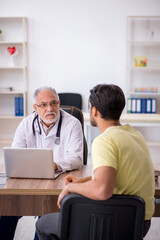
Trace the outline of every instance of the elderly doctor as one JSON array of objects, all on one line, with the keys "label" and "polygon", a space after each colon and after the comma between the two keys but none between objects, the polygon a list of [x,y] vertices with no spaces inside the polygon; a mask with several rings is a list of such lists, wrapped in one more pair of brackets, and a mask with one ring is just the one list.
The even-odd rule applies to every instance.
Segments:
[{"label": "elderly doctor", "polygon": [[[74,117],[64,111],[60,107],[60,101],[55,89],[48,87],[41,87],[36,90],[34,94],[34,102],[33,107],[35,112],[30,115],[22,120],[16,131],[12,145],[12,147],[33,148],[49,148],[53,149],[54,159],[54,170],[65,171],[70,170],[77,169],[81,167],[83,163],[83,136],[82,127],[80,121]],[[6,239],[10,240],[14,238],[14,234],[19,217],[0,217],[0,239]]]},{"label": "elderly doctor", "polygon": [[[34,103],[33,105],[35,112],[24,119],[20,124],[16,131],[14,139],[12,145],[13,147],[36,148],[49,148],[53,149],[54,155],[54,166],[55,170],[60,170],[64,171],[68,170],[77,169],[82,166],[83,150],[83,136],[81,123],[74,117],[60,109],[60,103],[59,98],[56,92],[53,88],[43,87],[36,90],[34,94]],[[59,137],[57,135],[59,129]]]}]

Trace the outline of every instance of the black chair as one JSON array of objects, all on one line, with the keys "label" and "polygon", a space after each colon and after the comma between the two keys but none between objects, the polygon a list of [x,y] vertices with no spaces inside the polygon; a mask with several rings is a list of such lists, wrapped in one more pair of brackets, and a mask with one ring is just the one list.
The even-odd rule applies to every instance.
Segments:
[{"label": "black chair", "polygon": [[143,199],[139,197],[135,196],[123,195],[114,195],[109,199],[104,201],[100,201],[92,200],[77,194],[69,194],[62,199],[61,207],[59,215],[58,224],[58,235],[60,240],[142,240],[145,209],[145,204]]},{"label": "black chair", "polygon": [[83,164],[86,165],[87,165],[88,150],[87,145],[87,144],[84,133],[84,120],[82,111],[78,108],[73,106],[61,106],[61,110],[62,108],[63,110],[77,118],[81,123],[82,124],[83,136],[84,147],[83,150]]},{"label": "black chair", "polygon": [[82,109],[82,96],[80,94],[76,93],[58,93],[59,98],[60,100],[60,104],[63,105],[70,106],[74,106],[80,109]]}]

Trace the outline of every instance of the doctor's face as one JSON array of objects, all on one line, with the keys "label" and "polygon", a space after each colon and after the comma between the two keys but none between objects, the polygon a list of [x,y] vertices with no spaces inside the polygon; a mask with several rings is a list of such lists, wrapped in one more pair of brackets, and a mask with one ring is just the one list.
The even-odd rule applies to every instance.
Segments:
[{"label": "doctor's face", "polygon": [[59,116],[60,102],[57,95],[53,92],[51,91],[43,91],[39,92],[36,99],[36,103],[33,106],[35,110],[35,111],[39,116],[42,121],[48,126],[49,126],[55,122],[58,118]]}]

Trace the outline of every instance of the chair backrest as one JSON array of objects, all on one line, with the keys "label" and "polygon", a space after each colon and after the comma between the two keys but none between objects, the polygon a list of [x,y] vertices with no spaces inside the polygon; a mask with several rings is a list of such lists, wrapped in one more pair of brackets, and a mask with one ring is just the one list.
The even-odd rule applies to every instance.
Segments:
[{"label": "chair backrest", "polygon": [[70,106],[74,106],[80,109],[82,109],[82,96],[78,93],[58,93],[59,98],[60,100],[60,104],[63,105]]},{"label": "chair backrest", "polygon": [[88,150],[87,145],[87,144],[84,133],[84,120],[82,111],[78,108],[73,106],[61,106],[61,110],[62,108],[63,110],[77,118],[81,123],[82,124],[83,136],[83,164],[86,165],[87,165]]},{"label": "chair backrest", "polygon": [[59,221],[58,234],[61,240],[113,240],[142,240],[144,218],[145,210],[145,204],[143,199],[139,197],[135,196],[121,195],[113,195],[111,198],[104,201],[100,201],[92,200],[77,194],[68,194],[62,201],[61,208],[59,217]]}]

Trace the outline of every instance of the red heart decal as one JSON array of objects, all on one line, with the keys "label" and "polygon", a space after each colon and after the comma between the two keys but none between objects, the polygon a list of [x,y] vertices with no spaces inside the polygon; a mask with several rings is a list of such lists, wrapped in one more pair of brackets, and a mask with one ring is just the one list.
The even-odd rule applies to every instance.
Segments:
[{"label": "red heart decal", "polygon": [[7,49],[9,51],[10,55],[14,54],[14,53],[16,49],[15,47],[10,48],[9,46]]}]

